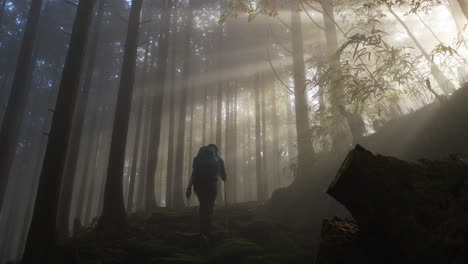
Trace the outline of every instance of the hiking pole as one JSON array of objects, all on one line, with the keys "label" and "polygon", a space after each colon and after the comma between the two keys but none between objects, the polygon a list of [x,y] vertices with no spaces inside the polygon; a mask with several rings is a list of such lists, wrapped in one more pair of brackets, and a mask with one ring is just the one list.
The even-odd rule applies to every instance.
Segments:
[{"label": "hiking pole", "polygon": [[229,233],[228,219],[227,202],[227,190],[226,181],[224,181],[224,197],[225,213],[225,230],[228,235]]}]

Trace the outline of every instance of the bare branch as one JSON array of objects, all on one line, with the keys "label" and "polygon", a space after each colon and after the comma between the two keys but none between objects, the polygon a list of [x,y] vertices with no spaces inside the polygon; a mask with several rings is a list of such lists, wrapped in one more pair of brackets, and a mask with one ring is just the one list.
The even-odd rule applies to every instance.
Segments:
[{"label": "bare branch", "polygon": [[279,82],[285,87],[287,92],[293,95],[294,93],[288,85],[286,85],[280,77],[274,66],[271,61],[270,53],[268,48],[266,48],[267,55],[268,61],[272,70],[276,77]]},{"label": "bare branch", "polygon": [[140,22],[140,26],[141,25],[152,22],[153,20],[154,22],[154,19],[150,19],[148,20],[147,20]]},{"label": "bare branch", "polygon": [[130,22],[125,18],[121,16],[120,19],[125,22],[128,23]]},{"label": "bare branch", "polygon": [[70,36],[73,35],[69,32],[64,31],[62,27],[61,29],[62,33],[66,34],[66,35]]},{"label": "bare branch", "polygon": [[304,5],[305,4],[301,1],[299,1],[301,5],[302,8],[306,14],[313,23],[314,24],[323,31],[325,31],[324,27],[323,27],[315,21]]},{"label": "bare branch", "polygon": [[[305,1],[303,2],[313,10],[320,13],[323,13],[323,11],[318,9],[312,5],[312,4],[307,1]],[[301,2],[302,4],[302,1]]]},{"label": "bare branch", "polygon": [[64,2],[74,6],[77,7],[78,5],[79,4],[68,0],[64,0]]}]

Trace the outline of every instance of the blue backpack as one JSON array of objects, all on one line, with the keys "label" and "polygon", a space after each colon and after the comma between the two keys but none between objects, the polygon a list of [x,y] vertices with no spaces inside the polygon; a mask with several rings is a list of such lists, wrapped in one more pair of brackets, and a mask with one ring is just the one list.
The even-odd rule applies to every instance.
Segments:
[{"label": "blue backpack", "polygon": [[193,162],[193,169],[196,174],[195,179],[195,183],[202,183],[217,182],[220,168],[220,162],[217,154],[212,148],[206,147],[202,147],[199,151]]}]

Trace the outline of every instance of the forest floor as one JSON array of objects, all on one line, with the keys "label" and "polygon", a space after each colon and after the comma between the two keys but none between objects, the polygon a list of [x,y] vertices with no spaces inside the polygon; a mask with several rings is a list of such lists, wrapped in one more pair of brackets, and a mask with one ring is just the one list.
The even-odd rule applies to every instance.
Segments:
[{"label": "forest floor", "polygon": [[91,228],[81,231],[74,243],[75,258],[81,263],[179,263],[183,264],[198,263],[272,263],[313,263],[317,239],[311,236],[309,230],[294,230],[266,216],[263,205],[256,203],[246,203],[215,209],[212,234],[213,240],[208,250],[203,250],[198,233],[198,217],[197,206],[175,212],[160,208],[148,219],[135,215],[130,216],[131,230],[124,239],[108,241],[102,238],[97,229]]}]

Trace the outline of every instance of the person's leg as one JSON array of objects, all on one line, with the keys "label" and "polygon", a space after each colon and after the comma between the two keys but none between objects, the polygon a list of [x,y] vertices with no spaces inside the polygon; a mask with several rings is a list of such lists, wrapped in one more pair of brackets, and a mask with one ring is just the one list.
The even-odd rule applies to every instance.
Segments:
[{"label": "person's leg", "polygon": [[208,224],[209,218],[208,220],[209,209],[207,200],[207,194],[206,190],[207,189],[202,186],[197,186],[197,188],[195,188],[195,192],[199,200],[199,210],[200,230],[200,234],[205,235],[207,235],[208,231]]},{"label": "person's leg", "polygon": [[210,234],[212,225],[212,220],[215,203],[217,194],[217,184],[212,184],[207,192],[206,203],[206,229],[208,235]]}]

